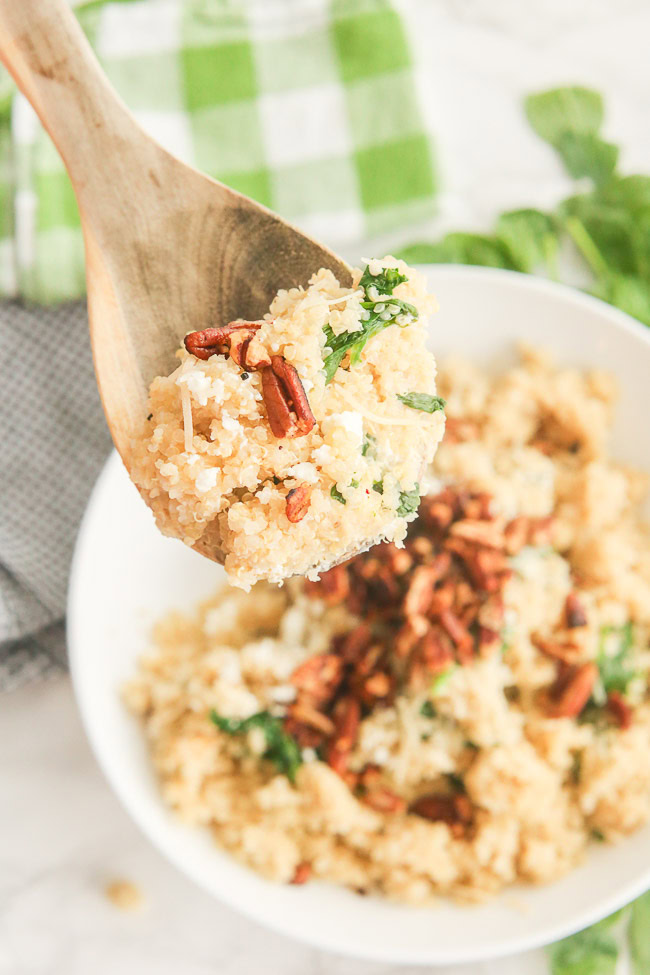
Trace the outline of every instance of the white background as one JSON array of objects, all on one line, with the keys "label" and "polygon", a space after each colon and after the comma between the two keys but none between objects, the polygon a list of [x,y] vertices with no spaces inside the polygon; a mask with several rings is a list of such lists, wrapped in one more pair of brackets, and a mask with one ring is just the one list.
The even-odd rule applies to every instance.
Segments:
[{"label": "white background", "polygon": [[[386,967],[327,956],[268,933],[199,892],[153,851],[126,817],[104,783],[85,742],[67,679],[62,678],[0,698],[0,975],[322,975],[409,975],[419,969]],[[650,172],[650,6],[646,0],[404,0],[413,40],[425,66],[420,80],[437,143],[444,181],[440,214],[429,230],[488,229],[498,211],[524,205],[549,206],[570,189],[551,151],[527,130],[520,107],[523,94],[556,84],[581,83],[599,88],[608,100],[605,136],[624,145],[620,166],[625,171]],[[543,975],[548,971],[542,951],[514,959],[447,970],[460,975]],[[115,876],[133,879],[144,891],[147,906],[141,914],[122,914],[103,897],[103,885]],[[350,259],[383,249],[383,241],[361,243]]]}]

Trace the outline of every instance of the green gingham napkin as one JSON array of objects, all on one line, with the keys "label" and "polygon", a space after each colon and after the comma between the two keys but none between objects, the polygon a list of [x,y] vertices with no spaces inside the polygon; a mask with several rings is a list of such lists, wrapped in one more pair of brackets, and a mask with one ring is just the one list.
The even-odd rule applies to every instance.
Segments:
[{"label": "green gingham napkin", "polygon": [[[430,144],[417,103],[409,46],[401,16],[388,0],[95,0],[77,7],[79,18],[109,78],[145,128],[174,154],[268,206],[335,248],[430,215],[436,183]],[[24,98],[11,96],[0,86],[0,292],[47,303],[84,294],[83,247],[75,199],[60,159]]]}]

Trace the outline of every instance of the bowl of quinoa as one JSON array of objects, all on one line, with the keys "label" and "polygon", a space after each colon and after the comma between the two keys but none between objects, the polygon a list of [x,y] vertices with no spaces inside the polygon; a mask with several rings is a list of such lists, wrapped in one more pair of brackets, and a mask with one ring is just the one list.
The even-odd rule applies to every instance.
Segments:
[{"label": "bowl of quinoa", "polygon": [[[122,517],[138,500],[108,472],[86,522],[76,560],[70,622],[75,685],[91,740],[113,785],[146,831],[177,864],[212,892],[279,930],[327,948],[385,961],[429,964],[486,958],[553,940],[614,909],[648,885],[650,850],[650,702],[650,545],[644,503],[650,446],[638,424],[650,347],[643,330],[605,306],[561,288],[499,272],[441,269],[430,273],[441,303],[435,334],[441,348],[438,394],[447,401],[447,435],[421,485],[424,499],[404,541],[388,541],[310,580],[293,579],[280,588],[262,581],[248,593],[223,586],[204,559],[157,536],[151,522],[132,528],[139,566],[139,584],[88,577],[88,547],[115,504]],[[105,614],[105,599],[121,601],[127,625],[115,621],[90,654],[88,613]]]}]

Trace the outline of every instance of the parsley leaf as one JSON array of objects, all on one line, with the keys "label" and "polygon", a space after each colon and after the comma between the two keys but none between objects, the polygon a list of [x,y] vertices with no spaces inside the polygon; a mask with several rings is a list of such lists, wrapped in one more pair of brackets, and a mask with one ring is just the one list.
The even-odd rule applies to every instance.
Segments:
[{"label": "parsley leaf", "polygon": [[347,503],[345,498],[343,496],[338,490],[335,484],[331,488],[330,493],[331,497],[340,503],[344,505]]},{"label": "parsley leaf", "polygon": [[369,434],[364,433],[363,438],[361,452],[362,456],[366,457],[369,453],[372,458],[376,445],[376,438]]},{"label": "parsley leaf", "polygon": [[420,503],[420,493],[419,486],[417,483],[412,491],[400,493],[399,503],[396,514],[400,517],[404,517],[417,511]]},{"label": "parsley leaf", "polygon": [[559,244],[559,224],[554,217],[533,208],[527,208],[501,214],[496,225],[496,232],[501,241],[506,245],[518,270],[529,273],[538,268],[548,267],[555,278],[557,276],[556,261]]},{"label": "parsley leaf", "polygon": [[[612,922],[608,919],[558,942],[548,949],[552,975],[615,975],[619,951],[616,940],[608,930]],[[614,920],[618,920],[618,916],[614,914]]]},{"label": "parsley leaf", "polygon": [[650,970],[650,891],[639,898],[632,904],[631,919],[628,933],[629,939],[632,970],[633,975],[646,975]]},{"label": "parsley leaf", "polygon": [[448,234],[435,244],[417,243],[402,249],[399,253],[400,258],[410,263],[446,263],[488,266],[516,270],[517,268],[506,245],[499,238],[473,233],[456,232]]},{"label": "parsley leaf", "polygon": [[447,402],[441,397],[424,393],[412,392],[404,395],[397,394],[397,398],[405,405],[415,410],[423,411],[431,414],[438,411],[444,411]]},{"label": "parsley leaf", "polygon": [[294,783],[297,770],[302,763],[300,748],[294,739],[284,731],[281,719],[273,716],[267,711],[259,712],[245,719],[227,718],[220,715],[213,709],[210,713],[210,720],[222,731],[232,735],[244,734],[254,728],[261,728],[265,736],[267,746],[263,757],[274,763],[281,773],[286,775]]},{"label": "parsley leaf", "polygon": [[604,117],[604,108],[602,96],[593,90],[578,86],[553,89],[545,92],[530,95],[525,99],[524,108],[529,123],[539,136],[555,147],[566,132],[585,134],[597,134]]},{"label": "parsley leaf", "polygon": [[[345,331],[338,335],[334,334],[329,324],[325,326],[326,346],[330,351],[325,357],[323,365],[327,384],[331,380],[348,352],[352,366],[359,362],[363,349],[369,340],[385,328],[396,323],[404,327],[418,319],[418,311],[413,305],[401,299],[392,297],[392,290],[407,278],[394,268],[385,268],[379,276],[370,275],[367,266],[359,282],[365,293],[365,300],[361,302],[362,310],[361,328],[354,332]],[[369,289],[374,286],[377,290],[378,298],[369,297]]]},{"label": "parsley leaf", "polygon": [[424,717],[430,718],[434,718],[437,716],[437,712],[433,704],[430,699],[426,699],[423,703],[420,709],[420,715]]},{"label": "parsley leaf", "polygon": [[[629,667],[629,653],[632,647],[634,636],[632,624],[628,621],[623,627],[605,626],[600,629],[600,644],[598,652],[597,661],[602,688],[606,696],[612,691],[617,691],[622,694],[626,693],[629,685],[637,676],[637,672]],[[618,649],[613,655],[606,652],[606,645],[612,635],[616,635],[619,640]]]},{"label": "parsley leaf", "polygon": [[379,274],[375,275],[371,274],[369,270],[369,266],[366,266],[358,285],[366,291],[370,287],[374,286],[380,294],[392,295],[395,288],[400,284],[408,280],[407,276],[403,274],[396,268],[383,268]]}]

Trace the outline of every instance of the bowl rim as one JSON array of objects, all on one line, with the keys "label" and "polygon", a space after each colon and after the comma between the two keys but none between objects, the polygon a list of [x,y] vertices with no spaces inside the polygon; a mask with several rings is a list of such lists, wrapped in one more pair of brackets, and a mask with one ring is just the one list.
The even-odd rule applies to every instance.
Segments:
[{"label": "bowl rim", "polygon": [[[223,892],[217,893],[194,866],[186,863],[184,858],[149,821],[146,814],[132,798],[128,787],[112,770],[104,752],[104,745],[90,706],[82,690],[82,654],[77,593],[83,571],[84,543],[98,500],[122,463],[114,449],[106,460],[90,494],[78,531],[70,571],[67,604],[66,632],[71,680],[83,728],[95,759],[109,786],[140,831],[167,860],[202,889],[232,909],[275,932],[312,947],[341,956],[388,964],[425,965],[444,965],[480,962],[524,952],[552,943],[587,927],[632,901],[650,887],[650,863],[638,877],[619,887],[608,897],[602,897],[592,909],[583,909],[565,921],[550,924],[543,932],[516,936],[506,945],[476,951],[468,941],[459,951],[438,951],[433,960],[430,953],[423,949],[397,954],[383,950],[338,943],[336,938],[315,937],[302,931],[292,920],[280,921],[261,917],[253,905],[236,898],[229,900]],[[472,279],[493,280],[532,293],[551,294],[576,307],[585,308],[608,320],[608,324],[624,330],[650,347],[650,329],[621,310],[571,286],[533,275],[498,268],[447,264],[415,264],[419,270],[435,273],[440,280],[444,277]]]}]

